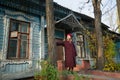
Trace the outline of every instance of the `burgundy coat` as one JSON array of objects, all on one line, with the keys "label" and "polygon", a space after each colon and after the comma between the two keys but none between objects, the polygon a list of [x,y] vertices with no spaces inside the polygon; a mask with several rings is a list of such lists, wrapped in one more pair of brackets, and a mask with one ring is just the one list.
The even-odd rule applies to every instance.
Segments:
[{"label": "burgundy coat", "polygon": [[65,50],[65,67],[67,67],[72,68],[76,66],[76,60],[75,62],[76,52],[75,47],[72,41],[71,43],[68,41],[64,41],[62,42],[57,42],[58,47],[60,45],[64,46]]}]

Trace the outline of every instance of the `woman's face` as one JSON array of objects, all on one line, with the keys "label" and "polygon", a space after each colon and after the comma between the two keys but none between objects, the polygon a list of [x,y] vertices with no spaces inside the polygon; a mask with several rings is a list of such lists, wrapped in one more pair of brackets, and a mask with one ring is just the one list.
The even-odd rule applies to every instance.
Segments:
[{"label": "woman's face", "polygon": [[71,38],[71,36],[69,35],[67,35],[67,40],[70,40]]}]

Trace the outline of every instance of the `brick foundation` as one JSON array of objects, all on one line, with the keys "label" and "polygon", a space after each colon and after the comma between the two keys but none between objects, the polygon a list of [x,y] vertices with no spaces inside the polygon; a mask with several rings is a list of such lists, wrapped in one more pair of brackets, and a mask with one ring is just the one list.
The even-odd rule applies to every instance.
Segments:
[{"label": "brick foundation", "polygon": [[[73,70],[75,71],[86,70],[87,70],[91,67],[90,66],[89,60],[82,60],[82,64],[80,65],[77,64],[76,67],[75,66]],[[57,67],[59,71],[61,71],[65,69],[65,65],[63,60],[58,60],[57,63]]]},{"label": "brick foundation", "polygon": [[58,59],[57,64],[58,71],[61,71],[65,69],[64,61],[63,60],[59,60]]}]

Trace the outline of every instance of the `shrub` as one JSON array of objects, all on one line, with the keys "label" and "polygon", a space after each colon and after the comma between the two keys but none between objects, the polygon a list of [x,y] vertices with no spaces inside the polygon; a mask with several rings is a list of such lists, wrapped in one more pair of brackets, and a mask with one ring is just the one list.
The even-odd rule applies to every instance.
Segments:
[{"label": "shrub", "polygon": [[113,58],[115,57],[116,53],[115,48],[115,44],[113,40],[108,36],[106,36],[102,39],[104,39],[104,49],[105,61],[105,65],[103,70],[106,71],[110,71],[114,72],[115,71],[120,70],[119,66],[120,67],[117,63],[116,64]]},{"label": "shrub", "polygon": [[41,66],[41,70],[37,72],[36,71],[35,78],[37,80],[58,80],[58,72],[56,67],[49,63],[50,62],[46,60],[42,60],[44,61],[40,62]]}]

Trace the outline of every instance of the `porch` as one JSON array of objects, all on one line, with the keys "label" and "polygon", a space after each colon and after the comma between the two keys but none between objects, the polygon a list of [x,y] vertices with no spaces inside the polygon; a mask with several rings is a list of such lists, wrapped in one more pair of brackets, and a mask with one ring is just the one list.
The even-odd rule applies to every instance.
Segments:
[{"label": "porch", "polygon": [[[60,33],[58,35],[56,30],[55,32],[55,34],[58,36],[55,36],[55,41],[58,41],[65,40],[66,37],[65,37],[68,33],[72,33],[73,37],[72,37],[76,50],[77,54],[76,61],[77,64],[75,68],[73,69],[76,71],[80,71],[82,69],[88,69],[93,65],[95,64],[93,60],[95,60],[90,57],[90,54],[88,50],[86,37],[87,37],[85,33],[83,32],[86,30],[84,26],[81,24],[73,13],[72,13],[67,16],[57,21],[56,20],[55,29],[59,31],[63,31]],[[64,68],[64,59],[65,61],[64,48],[61,46],[56,46],[56,57],[57,65],[59,66],[57,66],[59,70],[63,70]],[[60,37],[61,34],[63,34],[63,37]]]}]

